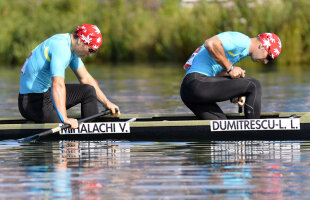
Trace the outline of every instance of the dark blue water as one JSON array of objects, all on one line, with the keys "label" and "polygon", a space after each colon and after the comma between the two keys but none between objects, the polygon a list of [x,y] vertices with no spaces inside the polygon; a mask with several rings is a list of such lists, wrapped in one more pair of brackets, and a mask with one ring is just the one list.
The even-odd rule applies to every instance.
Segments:
[{"label": "dark blue water", "polygon": [[[310,166],[310,143],[306,141],[242,141],[225,142],[217,141],[166,142],[146,141],[137,142],[131,141],[61,141],[30,143],[18,143],[14,141],[0,141],[0,199],[310,199]],[[153,65],[98,66],[89,68],[109,98],[120,106],[122,113],[189,113],[188,109],[183,105],[179,97],[179,88],[184,72],[179,66],[157,64]],[[247,69],[247,75],[255,77],[261,81],[263,88],[262,112],[310,111],[310,70],[305,67],[285,68],[254,67]],[[14,117],[19,116],[17,105],[18,83],[19,69],[7,70],[2,69],[0,84],[0,117]],[[236,106],[228,102],[222,102],[221,106],[225,112],[237,112]],[[71,72],[67,71],[67,82],[76,82]],[[69,113],[75,114],[79,112],[79,107],[74,107]]]}]

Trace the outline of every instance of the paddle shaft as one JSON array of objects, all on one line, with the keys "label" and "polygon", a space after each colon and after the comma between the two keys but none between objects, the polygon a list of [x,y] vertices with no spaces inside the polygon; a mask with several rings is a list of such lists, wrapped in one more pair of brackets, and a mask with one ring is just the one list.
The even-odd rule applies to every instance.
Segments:
[{"label": "paddle shaft", "polygon": [[[19,141],[23,142],[26,141],[30,141],[35,140],[41,137],[47,136],[51,134],[56,133],[62,130],[63,129],[68,128],[71,126],[68,124],[64,124],[64,125],[50,129],[38,134],[24,138],[19,139]],[[85,118],[78,120],[78,124],[82,123],[86,121],[94,119],[101,116],[110,114],[112,113],[111,110],[106,110],[101,112]]]}]

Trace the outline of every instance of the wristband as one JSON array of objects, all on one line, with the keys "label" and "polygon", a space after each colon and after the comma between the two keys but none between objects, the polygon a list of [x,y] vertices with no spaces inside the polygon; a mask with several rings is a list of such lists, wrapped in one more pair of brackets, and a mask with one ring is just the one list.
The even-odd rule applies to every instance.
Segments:
[{"label": "wristband", "polygon": [[232,64],[228,70],[226,70],[226,73],[228,74],[233,70],[234,66]]}]

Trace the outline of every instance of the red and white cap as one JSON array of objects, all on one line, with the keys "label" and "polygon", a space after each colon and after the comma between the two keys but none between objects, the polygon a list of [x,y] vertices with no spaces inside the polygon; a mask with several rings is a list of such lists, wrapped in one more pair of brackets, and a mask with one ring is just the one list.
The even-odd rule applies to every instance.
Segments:
[{"label": "red and white cap", "polygon": [[273,59],[274,59],[280,55],[281,51],[281,41],[279,37],[276,34],[272,33],[264,33],[259,35],[260,40],[262,43],[264,47],[268,53],[271,57]]},{"label": "red and white cap", "polygon": [[98,27],[95,25],[86,24],[82,24],[82,26],[77,26],[76,31],[77,29],[77,34],[79,37],[83,42],[85,44],[89,46],[94,50],[97,51],[101,45],[102,43],[102,36],[100,31]]}]

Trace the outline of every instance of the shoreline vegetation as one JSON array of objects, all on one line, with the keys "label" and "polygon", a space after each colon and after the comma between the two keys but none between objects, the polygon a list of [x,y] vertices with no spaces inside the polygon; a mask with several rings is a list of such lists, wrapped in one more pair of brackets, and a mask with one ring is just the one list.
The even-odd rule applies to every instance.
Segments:
[{"label": "shoreline vegetation", "polygon": [[223,31],[238,31],[252,37],[264,32],[275,32],[282,40],[282,52],[276,62],[277,65],[284,66],[306,64],[310,62],[310,39],[307,35],[310,35],[310,11],[310,2],[306,0],[226,0],[201,1],[191,6],[184,6],[180,0],[61,0],[16,0],[12,1],[0,0],[0,24],[2,28],[0,35],[0,65],[21,66],[31,51],[44,40],[53,35],[59,33],[72,32],[76,26],[84,23],[97,24],[103,34],[103,44],[98,53],[90,58],[84,59],[89,62],[185,62],[194,50],[208,38]]}]

